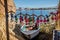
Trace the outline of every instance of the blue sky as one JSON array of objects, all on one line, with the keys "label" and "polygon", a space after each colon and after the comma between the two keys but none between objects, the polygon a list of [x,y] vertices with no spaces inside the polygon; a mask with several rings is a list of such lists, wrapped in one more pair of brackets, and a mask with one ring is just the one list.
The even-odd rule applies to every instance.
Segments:
[{"label": "blue sky", "polygon": [[48,7],[54,7],[58,5],[58,0],[14,0],[15,3],[17,8],[21,7],[26,8],[27,7],[31,8],[35,8]]}]

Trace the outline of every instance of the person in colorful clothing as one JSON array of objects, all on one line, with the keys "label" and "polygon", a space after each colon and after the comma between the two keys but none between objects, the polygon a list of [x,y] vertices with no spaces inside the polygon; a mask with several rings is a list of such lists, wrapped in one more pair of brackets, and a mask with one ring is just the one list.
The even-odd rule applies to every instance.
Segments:
[{"label": "person in colorful clothing", "polygon": [[26,25],[29,23],[29,17],[28,19],[25,15],[24,21],[25,19]]},{"label": "person in colorful clothing", "polygon": [[47,21],[48,23],[49,21],[49,19],[50,15],[46,15]]},{"label": "person in colorful clothing", "polygon": [[21,15],[19,19],[20,21],[21,24],[23,20],[23,17]]},{"label": "person in colorful clothing", "polygon": [[40,17],[39,22],[41,25],[43,22],[43,21],[42,17]]},{"label": "person in colorful clothing", "polygon": [[47,19],[45,17],[43,21],[45,24],[47,23]]},{"label": "person in colorful clothing", "polygon": [[37,17],[36,21],[36,25],[39,26],[39,17]]},{"label": "person in colorful clothing", "polygon": [[57,19],[56,15],[52,15],[52,18],[51,18],[55,23]]},{"label": "person in colorful clothing", "polygon": [[17,24],[18,19],[16,15],[15,17],[15,21]]},{"label": "person in colorful clothing", "polygon": [[54,28],[56,25],[57,18],[55,13],[52,12],[50,13],[51,17],[51,24]]},{"label": "person in colorful clothing", "polygon": [[13,13],[11,13],[11,23],[13,20]]}]

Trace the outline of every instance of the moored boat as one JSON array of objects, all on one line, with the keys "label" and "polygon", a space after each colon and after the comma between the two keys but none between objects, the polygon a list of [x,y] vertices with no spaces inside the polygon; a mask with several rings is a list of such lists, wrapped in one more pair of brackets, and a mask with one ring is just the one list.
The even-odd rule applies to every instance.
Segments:
[{"label": "moored boat", "polygon": [[22,34],[25,34],[23,35],[29,39],[31,39],[38,35],[40,31],[40,28],[35,29],[31,30],[26,30],[28,29],[24,28],[26,26],[22,26],[20,30]]}]

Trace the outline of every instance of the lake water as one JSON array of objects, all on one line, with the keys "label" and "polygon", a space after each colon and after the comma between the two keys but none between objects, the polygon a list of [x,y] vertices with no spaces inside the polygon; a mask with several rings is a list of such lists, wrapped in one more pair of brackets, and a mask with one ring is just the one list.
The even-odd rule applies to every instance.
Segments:
[{"label": "lake water", "polygon": [[[43,16],[51,14],[49,13],[52,12],[56,12],[56,10],[28,10],[27,12],[29,15],[32,15],[33,13],[37,15],[38,16],[42,14]],[[23,10],[21,11],[22,13],[23,14],[27,13],[26,12],[27,11]],[[19,11],[17,11],[16,10],[16,14],[19,14],[21,12]],[[18,15],[18,17],[19,17],[19,16]]]}]

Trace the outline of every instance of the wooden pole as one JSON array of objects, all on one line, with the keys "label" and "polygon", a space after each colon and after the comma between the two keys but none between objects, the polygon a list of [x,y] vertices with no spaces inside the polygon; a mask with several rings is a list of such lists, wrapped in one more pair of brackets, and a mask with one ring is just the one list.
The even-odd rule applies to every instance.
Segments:
[{"label": "wooden pole", "polygon": [[5,7],[5,11],[6,21],[6,34],[7,40],[9,40],[9,34],[8,23],[8,9],[7,4],[7,0],[4,0]]}]

